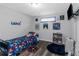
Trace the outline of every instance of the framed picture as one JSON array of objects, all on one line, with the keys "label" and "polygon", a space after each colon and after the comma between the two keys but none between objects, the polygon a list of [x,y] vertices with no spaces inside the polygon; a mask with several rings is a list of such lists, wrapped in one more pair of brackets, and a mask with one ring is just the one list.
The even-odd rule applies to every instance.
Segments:
[{"label": "framed picture", "polygon": [[60,30],[60,23],[53,23],[53,30]]},{"label": "framed picture", "polygon": [[60,18],[60,20],[64,20],[64,15],[61,15]]},{"label": "framed picture", "polygon": [[44,23],[43,25],[43,29],[48,29],[48,23]]}]

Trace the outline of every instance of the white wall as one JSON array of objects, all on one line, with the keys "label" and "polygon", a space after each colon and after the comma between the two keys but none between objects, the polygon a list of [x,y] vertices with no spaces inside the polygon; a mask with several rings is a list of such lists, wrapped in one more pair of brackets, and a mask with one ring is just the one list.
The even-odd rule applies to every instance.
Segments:
[{"label": "white wall", "polygon": [[76,20],[76,25],[77,25],[75,29],[76,33],[75,32],[76,36],[75,41],[76,41],[75,48],[75,55],[78,56],[79,56],[79,17],[78,15],[76,19],[73,20]]},{"label": "white wall", "polygon": [[[75,42],[75,55],[78,56],[79,56],[79,16],[76,16],[71,19],[72,21],[72,38]],[[76,10],[77,11],[79,8],[79,3],[73,3],[73,12],[74,14]]]},{"label": "white wall", "polygon": [[[30,31],[32,31],[33,28],[32,27],[33,22],[32,21],[33,17],[32,17],[28,15],[24,15],[9,9],[10,8],[3,7],[5,6],[0,6],[0,39],[4,40],[8,40],[14,38],[22,36],[26,34]],[[11,25],[11,21],[21,21],[21,25]],[[27,11],[26,10],[26,12],[27,12]]]},{"label": "white wall", "polygon": [[[52,29],[53,25],[54,22],[48,22],[48,30],[43,30],[43,23],[40,23],[40,19],[44,17],[35,17],[39,19],[38,23],[40,24],[40,29],[39,30],[35,30],[38,34],[39,32],[40,40],[43,40],[52,42],[53,34],[54,33],[58,32],[62,33],[65,37],[72,37],[72,32],[71,34],[72,31],[71,30],[72,26],[71,28],[72,24],[71,26],[71,21],[68,21],[67,18],[67,14],[62,12],[63,13],[60,13],[48,16],[43,16],[45,17],[56,16],[56,20],[58,20],[55,22],[59,22],[61,25],[61,29],[59,30],[54,30]],[[65,19],[60,21],[59,15],[60,16],[61,15],[65,15]],[[36,22],[35,21],[35,23],[36,23]]]},{"label": "white wall", "polygon": [[75,42],[77,38],[76,36],[78,35],[76,34],[77,32],[77,20],[74,18],[71,19],[72,27],[72,38]]}]

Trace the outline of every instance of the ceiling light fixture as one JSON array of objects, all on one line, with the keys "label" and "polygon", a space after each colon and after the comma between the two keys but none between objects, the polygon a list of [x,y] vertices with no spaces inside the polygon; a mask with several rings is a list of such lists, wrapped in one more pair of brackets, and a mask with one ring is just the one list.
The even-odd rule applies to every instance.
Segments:
[{"label": "ceiling light fixture", "polygon": [[30,5],[33,7],[39,7],[40,3],[31,3]]}]

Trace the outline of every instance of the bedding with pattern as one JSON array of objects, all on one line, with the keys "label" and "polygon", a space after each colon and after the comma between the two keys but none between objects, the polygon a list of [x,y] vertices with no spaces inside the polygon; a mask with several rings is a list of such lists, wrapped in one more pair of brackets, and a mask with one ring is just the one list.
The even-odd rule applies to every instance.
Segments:
[{"label": "bedding with pattern", "polygon": [[[3,52],[4,55],[12,56],[16,56],[17,55],[24,49],[31,47],[36,46],[39,41],[38,42],[38,37],[37,37],[35,32],[29,32],[27,35],[20,37],[12,39],[6,41],[2,41],[0,42],[0,47]],[[5,42],[4,46],[2,43]],[[2,44],[2,47],[1,45]]]}]

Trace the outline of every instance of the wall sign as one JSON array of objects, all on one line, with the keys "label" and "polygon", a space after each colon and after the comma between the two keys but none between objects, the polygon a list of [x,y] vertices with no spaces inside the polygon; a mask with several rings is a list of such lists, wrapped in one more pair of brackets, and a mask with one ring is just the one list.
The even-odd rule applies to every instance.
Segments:
[{"label": "wall sign", "polygon": [[17,22],[16,21],[12,21],[11,24],[12,25],[21,25],[21,21]]}]

